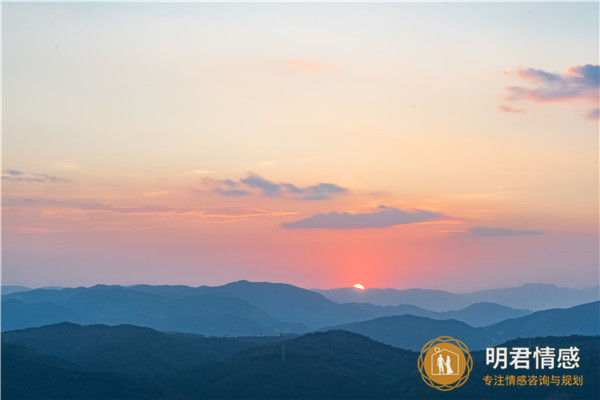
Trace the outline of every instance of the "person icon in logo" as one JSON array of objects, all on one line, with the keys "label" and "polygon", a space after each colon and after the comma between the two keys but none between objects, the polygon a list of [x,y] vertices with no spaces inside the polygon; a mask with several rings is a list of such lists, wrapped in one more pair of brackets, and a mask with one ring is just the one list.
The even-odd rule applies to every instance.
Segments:
[{"label": "person icon in logo", "polygon": [[[447,355],[446,361],[445,364],[446,370],[446,374],[450,375],[453,374],[454,374],[454,372],[451,366],[451,362],[450,355]],[[439,364],[439,361],[438,362]]]},{"label": "person icon in logo", "polygon": [[440,353],[437,359],[437,365],[439,372],[439,374],[445,374],[444,370],[445,364],[443,358],[441,354]]}]

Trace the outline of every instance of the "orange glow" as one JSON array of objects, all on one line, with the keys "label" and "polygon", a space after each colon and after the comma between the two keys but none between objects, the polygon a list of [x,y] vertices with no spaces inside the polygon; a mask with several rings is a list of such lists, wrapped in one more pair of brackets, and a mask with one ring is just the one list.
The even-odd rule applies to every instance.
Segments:
[{"label": "orange glow", "polygon": [[357,283],[352,286],[355,288],[361,290],[365,290],[365,288],[362,284],[358,283]]}]

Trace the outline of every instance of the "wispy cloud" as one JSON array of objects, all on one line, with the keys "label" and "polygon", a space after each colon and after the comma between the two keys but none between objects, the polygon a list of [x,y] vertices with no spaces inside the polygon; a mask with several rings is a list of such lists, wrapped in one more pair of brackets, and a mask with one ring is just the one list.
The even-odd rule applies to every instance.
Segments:
[{"label": "wispy cloud", "polygon": [[208,178],[203,179],[204,184],[210,186],[216,186],[214,192],[226,196],[235,196],[260,195],[273,197],[280,196],[287,196],[296,200],[310,201],[327,200],[335,195],[347,193],[347,189],[332,183],[320,183],[305,187],[300,187],[290,183],[270,181],[256,174],[250,172],[248,176],[237,181],[229,179],[223,180],[215,180]]},{"label": "wispy cloud", "polygon": [[359,213],[353,214],[345,212],[332,212],[328,214],[319,214],[293,222],[287,223],[283,223],[282,227],[289,229],[358,229],[385,228],[399,225],[403,225],[419,223],[435,219],[442,218],[442,214],[424,210],[407,211],[381,205],[375,211],[368,213]]},{"label": "wispy cloud", "polygon": [[103,203],[89,203],[80,205],[78,208],[83,211],[104,211],[121,214],[202,214],[199,210],[192,208],[172,207],[168,207],[156,205],[139,206],[133,207],[115,206]]},{"label": "wispy cloud", "polygon": [[231,208],[225,208],[206,210],[202,213],[206,216],[217,217],[226,217],[230,218],[234,217],[239,218],[243,218],[259,216],[281,216],[292,215],[297,214],[297,212],[273,211],[259,209],[243,208],[233,207]]},{"label": "wispy cloud", "polygon": [[512,113],[519,114],[524,113],[524,109],[518,109],[507,106],[504,106],[502,105],[498,107],[501,111],[508,113]]},{"label": "wispy cloud", "polygon": [[304,70],[323,70],[333,68],[337,66],[338,64],[334,62],[310,61],[305,60],[297,58],[288,61],[283,64],[287,67]]},{"label": "wispy cloud", "polygon": [[[532,68],[520,69],[508,74],[530,84],[526,86],[508,86],[506,100],[514,102],[520,100],[539,102],[565,102],[579,100],[593,103],[597,105],[599,101],[600,77],[600,65],[585,64],[571,67],[564,73],[555,73]],[[593,109],[587,116],[588,118],[597,119],[598,111]],[[512,107],[500,106],[501,111],[511,112]]]},{"label": "wispy cloud", "polygon": [[290,193],[302,195],[301,199],[310,201],[311,200],[325,200],[329,199],[332,195],[346,193],[347,189],[334,184],[326,183],[319,183],[319,184],[303,188],[299,188],[294,185],[290,184],[282,184]]},{"label": "wispy cloud", "polygon": [[207,209],[188,207],[170,207],[158,205],[151,205],[128,207],[130,206],[117,206],[106,203],[88,203],[77,206],[80,211],[101,212],[108,212],[118,214],[141,215],[156,215],[160,214],[175,215],[191,215],[199,217],[215,219],[224,218],[232,220],[238,220],[243,218],[267,216],[284,216],[297,214],[297,212],[279,211],[273,211],[258,209],[232,207],[228,208]]},{"label": "wispy cloud", "polygon": [[590,119],[591,120],[596,120],[600,119],[600,108],[596,108],[596,109],[591,110],[586,114],[586,118]]},{"label": "wispy cloud", "polygon": [[482,237],[503,237],[526,236],[540,235],[544,232],[536,230],[519,230],[504,228],[495,228],[479,226],[476,226],[463,233],[469,236]]},{"label": "wispy cloud", "polygon": [[55,183],[66,183],[71,182],[69,179],[53,176],[41,173],[26,173],[22,171],[18,170],[10,169],[6,169],[2,171],[2,179],[4,180],[22,182],[35,182],[42,183],[46,182]]}]

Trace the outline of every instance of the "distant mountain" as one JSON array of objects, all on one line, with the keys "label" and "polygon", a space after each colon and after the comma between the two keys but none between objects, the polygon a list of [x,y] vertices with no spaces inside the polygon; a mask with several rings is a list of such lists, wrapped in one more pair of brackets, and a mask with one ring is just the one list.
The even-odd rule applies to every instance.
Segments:
[{"label": "distant mountain", "polygon": [[[63,321],[111,324],[133,324],[157,329],[213,335],[243,335],[276,334],[284,332],[305,332],[309,329],[301,324],[278,321],[244,300],[223,294],[205,295],[201,292],[180,297],[164,295],[118,286],[99,285],[89,288],[84,288],[53,290],[35,290],[4,296],[2,319],[4,330],[17,327],[35,327],[59,321],[55,317],[62,311],[64,315]],[[53,310],[51,320],[45,315],[40,315],[39,310],[43,307]]]},{"label": "distant mountain", "polygon": [[563,336],[576,334],[583,335],[600,335],[600,301],[589,303],[566,309],[554,309],[539,311],[524,317],[513,319],[509,319],[493,325],[486,327],[485,330],[499,341],[504,341],[518,337],[553,336]]},{"label": "distant mountain", "polygon": [[364,290],[353,288],[338,288],[325,290],[313,289],[313,290],[331,300],[340,303],[369,303],[384,306],[412,305],[429,310],[436,311],[444,311],[462,309],[470,304],[453,293],[439,290],[417,289],[408,289],[404,290],[390,289],[368,288]]},{"label": "distant mountain", "polygon": [[515,308],[522,308],[536,311],[554,308],[566,308],[600,300],[600,286],[598,285],[581,289],[573,289],[565,287],[558,287],[552,284],[526,284],[519,287],[500,289],[483,290],[460,295],[470,303],[481,302],[491,302]]},{"label": "distant mountain", "polygon": [[582,289],[573,289],[547,284],[526,284],[519,287],[500,289],[493,289],[461,294],[457,294],[438,290],[416,289],[399,290],[393,289],[379,289],[375,288],[363,290],[351,288],[344,288],[324,290],[312,289],[337,303],[371,303],[375,305],[413,305],[433,311],[445,311],[461,309],[475,303],[486,302],[494,303],[517,309],[526,309],[535,311],[552,308],[565,308],[577,305],[600,300],[600,286],[595,286]]},{"label": "distant mountain", "polygon": [[26,328],[34,326],[39,326],[68,321],[68,322],[83,323],[88,322],[85,317],[70,309],[58,306],[50,302],[28,304],[16,299],[9,299],[2,302],[2,311],[1,315],[3,331]]},{"label": "distant mountain", "polygon": [[[212,335],[241,335],[274,334],[282,332],[306,332],[311,329],[374,318],[371,314],[354,306],[338,304],[312,291],[285,284],[240,281],[217,287],[158,286],[140,285],[129,287],[100,285],[87,288],[68,288],[57,290],[39,289],[3,296],[3,301],[16,300],[33,305],[44,302],[50,302],[56,306],[68,309],[84,317],[89,323],[120,324],[128,323],[163,330],[179,331]],[[22,315],[19,320],[29,320],[29,325],[18,324],[8,319],[4,320],[9,327],[31,327],[45,325],[46,320],[38,322],[23,306]],[[64,321],[80,322],[71,318]]]},{"label": "distant mountain", "polygon": [[495,303],[483,302],[471,304],[471,305],[460,310],[441,313],[431,318],[442,319],[456,319],[475,327],[486,326],[508,319],[516,318],[530,315],[533,311],[521,309],[515,309],[507,306],[503,306]]},{"label": "distant mountain", "polygon": [[577,334],[582,335],[600,335],[600,302],[594,302],[567,309],[556,309],[541,311],[519,318],[511,319],[486,327],[476,328],[455,320],[434,320],[429,318],[407,315],[377,318],[373,320],[336,326],[331,328],[335,330],[339,329],[357,333],[393,346],[407,349],[420,350],[423,345],[423,338],[434,338],[440,336],[450,336],[461,339],[471,349],[481,349],[488,346],[495,346],[502,342],[519,337],[529,337],[555,335],[560,336]]},{"label": "distant mountain", "polygon": [[458,338],[467,344],[470,349],[482,349],[492,342],[483,331],[456,320],[438,320],[410,315],[384,317],[362,322],[340,325],[330,328],[334,330],[344,330],[360,334],[383,343],[406,349],[420,351],[426,341],[441,336],[449,336]]},{"label": "distant mountain", "polygon": [[288,284],[260,282],[237,281],[213,289],[218,292],[227,294],[247,301],[277,319],[289,322],[302,323],[314,329],[329,325],[332,320],[336,323],[353,322],[372,318],[372,314],[350,305],[341,305],[332,301],[317,293]]},{"label": "distant mountain", "polygon": [[1,288],[1,295],[7,295],[12,293],[25,291],[30,290],[30,288],[23,286],[17,286],[3,285]]},{"label": "distant mountain", "polygon": [[357,309],[350,305],[341,305],[325,298],[325,297],[312,291],[284,283],[252,282],[243,280],[213,287],[205,286],[194,288],[180,285],[174,286],[161,286],[139,285],[130,288],[138,291],[161,295],[171,298],[181,298],[201,294],[234,297],[245,301],[262,310],[269,315],[281,321],[304,324],[312,328],[321,327],[333,320],[341,322],[356,321],[372,317],[369,313]]},{"label": "distant mountain", "polygon": [[[60,322],[91,323],[115,325],[130,324],[148,327],[160,330],[185,332],[209,335],[270,335],[289,332],[302,333],[321,328],[371,320],[379,317],[409,314],[438,320],[453,319],[478,327],[490,325],[507,319],[525,316],[532,311],[486,302],[469,303],[485,295],[479,292],[469,295],[457,295],[442,291],[377,289],[361,291],[349,289],[364,300],[370,296],[383,296],[388,299],[399,298],[416,303],[391,306],[382,306],[365,303],[337,303],[315,292],[286,284],[261,282],[240,281],[215,287],[161,286],[137,285],[128,287],[100,285],[87,288],[35,289],[1,296],[3,306],[2,321],[4,330],[39,326]],[[526,289],[535,297],[537,285],[532,285],[507,290],[508,302],[526,296],[519,294]],[[577,290],[552,287],[557,290],[555,302],[575,301]],[[459,304],[467,305],[452,311],[430,311],[417,303],[429,305],[433,308],[452,308]],[[544,298],[554,293],[550,287],[543,286]],[[489,295],[499,301],[498,290]],[[560,293],[567,294],[560,300]],[[530,301],[537,304],[541,300]]]},{"label": "distant mountain", "polygon": [[485,303],[476,303],[457,311],[436,312],[427,310],[413,305],[385,306],[378,306],[367,303],[345,303],[368,312],[375,317],[402,315],[408,314],[409,315],[420,316],[438,320],[453,319],[463,322],[475,327],[490,325],[511,318],[515,318],[531,314],[531,310],[520,310],[492,303]]},{"label": "distant mountain", "polygon": [[[14,293],[5,295],[2,296],[2,301],[9,299],[15,299],[23,302],[33,304],[31,303],[51,302],[57,304],[59,304],[73,297],[78,294],[90,289],[85,287],[79,287],[75,288],[50,289],[48,288],[32,289],[27,291]],[[105,285],[97,285],[101,287]]]}]

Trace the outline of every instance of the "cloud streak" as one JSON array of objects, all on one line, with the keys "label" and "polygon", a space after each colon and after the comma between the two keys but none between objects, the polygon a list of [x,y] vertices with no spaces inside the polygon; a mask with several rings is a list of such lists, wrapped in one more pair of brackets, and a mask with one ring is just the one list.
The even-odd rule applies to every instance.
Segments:
[{"label": "cloud streak", "polygon": [[504,237],[527,236],[532,236],[544,234],[542,231],[534,230],[519,230],[504,228],[495,228],[479,226],[474,227],[465,232],[468,236],[479,237]]},{"label": "cloud streak", "polygon": [[209,209],[205,209],[189,207],[169,207],[157,205],[133,206],[134,207],[116,206],[105,203],[88,203],[84,204],[80,204],[77,208],[82,211],[93,212],[107,212],[115,214],[138,215],[186,215],[219,220],[225,218],[228,222],[239,221],[252,217],[275,216],[285,216],[297,214],[297,212],[279,211],[273,211],[258,209],[233,207],[227,208]]},{"label": "cloud streak", "polygon": [[263,210],[259,209],[243,208],[231,207],[233,208],[226,208],[206,210],[202,213],[206,216],[215,217],[242,218],[258,216],[281,216],[292,215],[297,214],[297,212],[275,211]]},{"label": "cloud streak", "polygon": [[45,174],[39,173],[26,173],[22,171],[18,170],[8,169],[2,171],[2,180],[21,182],[48,183],[65,183],[72,182],[68,179],[62,178]]},{"label": "cloud streak", "polygon": [[114,206],[102,203],[89,203],[80,205],[78,208],[83,211],[90,211],[109,212],[121,214],[202,214],[197,209],[191,208],[169,207],[153,205],[130,207]]},{"label": "cloud streak", "polygon": [[331,229],[335,230],[348,229],[362,229],[385,228],[395,226],[413,224],[433,220],[443,217],[443,215],[429,211],[421,210],[408,211],[380,205],[375,212],[351,214],[346,212],[332,212],[328,214],[319,214],[303,219],[294,222],[284,223],[280,226],[287,229]]},{"label": "cloud streak", "polygon": [[500,110],[507,113],[520,114],[524,113],[524,110],[522,109],[518,109],[507,106],[504,106],[502,105],[498,107]]},{"label": "cloud streak", "polygon": [[214,180],[206,177],[203,181],[204,185],[215,186],[214,192],[224,196],[237,196],[260,195],[272,197],[286,196],[296,200],[307,201],[313,201],[328,200],[333,196],[347,193],[347,189],[331,183],[320,183],[305,187],[299,187],[293,184],[284,182],[279,183],[268,180],[254,173],[250,172],[246,178],[236,181],[230,179],[222,180]]}]

